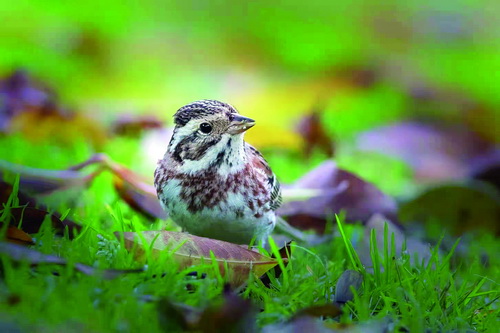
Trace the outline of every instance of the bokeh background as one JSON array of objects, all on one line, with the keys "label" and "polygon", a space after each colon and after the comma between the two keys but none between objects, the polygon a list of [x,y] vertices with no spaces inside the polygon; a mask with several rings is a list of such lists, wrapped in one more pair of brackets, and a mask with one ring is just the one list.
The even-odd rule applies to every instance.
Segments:
[{"label": "bokeh background", "polygon": [[[476,161],[491,153],[499,139],[498,131],[500,98],[500,31],[498,22],[499,8],[497,1],[346,1],[259,1],[243,2],[223,0],[215,1],[89,1],[73,4],[57,1],[3,1],[0,5],[0,72],[4,78],[2,127],[5,133],[23,133],[37,142],[84,140],[90,147],[82,153],[75,153],[74,159],[93,151],[106,151],[123,162],[149,171],[167,143],[153,140],[138,146],[148,157],[123,158],[130,146],[109,143],[110,129],[127,114],[132,119],[138,115],[149,115],[168,125],[172,115],[180,106],[199,99],[219,99],[235,105],[241,113],[257,120],[258,125],[248,132],[247,140],[261,149],[275,152],[267,155],[284,181],[291,181],[327,157],[334,155],[341,166],[357,172],[393,194],[400,194],[409,188],[407,179],[424,181],[460,178],[471,172]],[[42,127],[40,118],[16,121],[28,109],[48,104],[60,114],[74,113],[86,119],[74,125],[64,122]],[[10,101],[9,85],[37,87],[46,93],[45,97],[17,88],[26,101],[16,109]],[[22,157],[23,142],[12,140],[4,142],[14,147],[9,160],[40,165],[43,161]],[[17,79],[8,76],[20,69]]]}]

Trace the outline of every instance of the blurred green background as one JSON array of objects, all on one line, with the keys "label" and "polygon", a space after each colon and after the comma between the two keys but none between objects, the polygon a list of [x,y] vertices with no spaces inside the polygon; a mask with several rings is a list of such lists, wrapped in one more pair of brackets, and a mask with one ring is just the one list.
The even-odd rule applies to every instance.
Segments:
[{"label": "blurred green background", "polygon": [[[415,224],[428,222],[424,239],[435,239],[450,250],[455,239],[443,241],[443,226],[461,233],[483,227],[487,232],[458,246],[459,263],[448,266],[453,250],[436,269],[385,258],[386,276],[400,277],[398,267],[402,267],[406,290],[401,282],[365,283],[365,293],[341,316],[363,321],[372,317],[397,328],[401,317],[406,331],[432,330],[478,329],[494,327],[498,273],[498,216],[498,166],[500,162],[500,2],[496,0],[444,0],[370,1],[366,0],[210,1],[179,0],[107,1],[0,0],[0,160],[37,168],[64,170],[101,151],[151,182],[156,163],[166,150],[172,114],[183,105],[199,99],[218,99],[233,105],[244,115],[255,119],[257,123],[244,138],[261,151],[282,183],[289,185],[332,156],[338,166],[375,185],[384,193],[398,198],[401,221],[410,224],[407,235],[414,237],[424,234]],[[56,277],[52,268],[33,273],[26,264],[19,271],[2,259],[2,285],[0,306],[6,317],[22,322],[67,322],[68,300],[76,304],[68,325],[82,332],[90,321],[92,328],[127,331],[157,323],[156,306],[144,305],[146,297],[158,295],[191,305],[208,304],[221,290],[211,287],[212,279],[200,280],[200,289],[190,289],[183,278],[152,279],[165,270],[150,264],[144,282],[128,278],[105,282],[99,277],[70,279],[72,268]],[[58,253],[72,262],[95,263],[94,267],[121,267],[123,247],[110,265],[97,255],[102,247],[98,233],[114,239],[112,232],[164,229],[163,220],[151,225],[125,202],[126,195],[117,192],[116,178],[108,172],[99,175],[87,190],[70,188],[40,202],[82,224],[86,230],[74,242],[53,240],[53,233],[44,232],[36,245],[47,253]],[[336,236],[329,245],[298,254],[288,282],[267,291],[247,289],[265,301],[265,311],[259,314],[260,325],[287,318],[307,304],[318,304],[324,290],[329,303],[332,296],[332,283],[349,264],[343,241]],[[362,182],[345,196],[347,213],[384,208],[391,199]],[[122,119],[136,120],[138,115],[153,115],[168,127],[150,129],[140,117],[138,136],[117,130]],[[443,181],[490,180],[491,188],[444,186],[419,198],[418,192]],[[331,190],[333,175],[327,175],[317,183]],[[347,234],[360,241],[364,232],[356,226]],[[327,206],[326,233],[332,230],[331,209]]]},{"label": "blurred green background", "polygon": [[[181,106],[197,99],[220,99],[237,107],[241,113],[257,120],[258,126],[247,133],[247,140],[259,148],[272,147],[300,150],[303,138],[296,131],[297,122],[313,110],[321,111],[321,119],[328,135],[338,143],[353,142],[359,133],[380,126],[412,119],[434,123],[459,124],[491,143],[499,143],[498,126],[500,99],[500,53],[499,4],[495,0],[421,1],[288,1],[282,2],[260,1],[241,2],[224,0],[214,1],[88,1],[75,4],[59,1],[1,1],[0,8],[0,73],[4,76],[20,68],[56,91],[61,104],[109,125],[122,113],[153,114],[169,124],[172,114]],[[363,165],[350,153],[337,156],[341,164]],[[363,169],[378,173],[378,165],[385,165],[385,159]]]},{"label": "blurred green background", "polygon": [[[250,113],[272,118],[282,116],[285,120],[309,108],[320,98],[330,98],[339,90],[337,111],[381,114],[388,117],[404,112],[408,105],[395,91],[425,87],[445,89],[472,100],[494,106],[500,104],[500,42],[498,25],[499,3],[493,0],[423,1],[289,1],[281,2],[259,1],[242,2],[232,1],[88,1],[75,4],[59,1],[3,1],[0,5],[0,71],[5,72],[20,66],[54,86],[64,100],[82,107],[127,108],[138,111],[151,110],[168,115],[187,102],[203,98],[223,99]],[[376,96],[362,96],[360,101],[349,100],[342,89],[336,88],[332,81],[342,69],[372,69],[377,76]]]}]

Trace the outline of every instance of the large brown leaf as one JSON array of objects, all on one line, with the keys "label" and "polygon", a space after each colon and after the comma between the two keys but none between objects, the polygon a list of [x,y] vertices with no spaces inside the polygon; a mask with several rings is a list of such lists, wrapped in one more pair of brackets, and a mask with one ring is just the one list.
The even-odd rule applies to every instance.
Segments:
[{"label": "large brown leaf", "polygon": [[310,172],[293,184],[291,188],[314,189],[321,190],[320,194],[307,200],[286,203],[277,211],[280,215],[286,217],[288,222],[293,226],[303,229],[313,229],[321,233],[324,232],[327,218],[339,213],[342,209],[346,212],[346,221],[367,221],[374,213],[379,213],[395,218],[397,206],[395,200],[382,192],[372,184],[347,171],[338,168],[334,162],[328,160]]},{"label": "large brown leaf", "polygon": [[[137,260],[141,261],[145,259],[145,253],[144,246],[151,248],[152,254],[157,256],[164,251],[176,251],[172,253],[172,258],[183,268],[198,264],[212,262],[211,253],[214,257],[222,275],[226,277],[231,284],[236,285],[242,285],[252,273],[259,277],[278,264],[277,260],[247,249],[239,245],[217,240],[191,235],[186,233],[165,231],[145,231],[140,233],[140,237],[136,232],[127,232],[123,233],[126,249],[132,250],[138,245],[141,245],[135,249],[135,255]],[[116,232],[116,236],[120,238],[122,233]],[[147,244],[142,244],[142,238]],[[228,270],[224,269],[227,264]],[[286,257],[282,260],[287,261]]]}]

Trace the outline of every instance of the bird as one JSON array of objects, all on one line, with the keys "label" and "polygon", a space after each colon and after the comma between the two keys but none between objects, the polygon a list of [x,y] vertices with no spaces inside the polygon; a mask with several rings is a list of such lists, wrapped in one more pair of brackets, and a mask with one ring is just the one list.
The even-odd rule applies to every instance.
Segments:
[{"label": "bird", "polygon": [[175,223],[190,234],[240,244],[264,244],[276,224],[276,212],[282,201],[280,185],[277,178],[260,152],[243,140],[245,132],[256,124],[254,120],[243,116],[231,105],[217,100],[199,100],[181,107],[174,115],[175,128],[165,154],[158,162],[154,176],[154,183],[160,203]]}]

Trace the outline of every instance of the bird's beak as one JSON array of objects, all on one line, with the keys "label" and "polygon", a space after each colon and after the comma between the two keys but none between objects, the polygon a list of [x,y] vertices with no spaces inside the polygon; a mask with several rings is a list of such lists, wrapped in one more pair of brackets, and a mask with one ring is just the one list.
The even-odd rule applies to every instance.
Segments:
[{"label": "bird's beak", "polygon": [[228,132],[230,134],[239,134],[244,132],[255,125],[255,121],[252,119],[234,113],[232,114],[231,115],[231,123],[229,127]]}]

